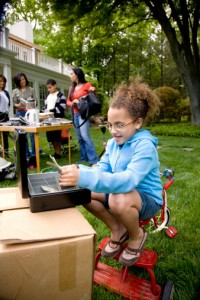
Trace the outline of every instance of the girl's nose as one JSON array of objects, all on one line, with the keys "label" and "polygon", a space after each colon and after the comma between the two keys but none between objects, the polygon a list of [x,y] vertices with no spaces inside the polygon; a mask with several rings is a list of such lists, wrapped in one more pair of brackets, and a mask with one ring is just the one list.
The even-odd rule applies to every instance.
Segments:
[{"label": "girl's nose", "polygon": [[111,134],[115,134],[116,132],[116,130],[115,126],[113,126],[110,128],[110,132]]}]

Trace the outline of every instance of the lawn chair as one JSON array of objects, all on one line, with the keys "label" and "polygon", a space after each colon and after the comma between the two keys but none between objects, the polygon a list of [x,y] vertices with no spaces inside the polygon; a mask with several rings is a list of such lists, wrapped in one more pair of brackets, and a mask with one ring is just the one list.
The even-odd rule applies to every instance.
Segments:
[{"label": "lawn chair", "polygon": [[[63,129],[61,132],[61,142],[62,154],[68,154],[68,145],[69,137],[69,133],[67,129]],[[71,135],[70,136],[70,142],[71,150],[76,151],[80,150],[79,149],[77,142],[74,142]]]}]

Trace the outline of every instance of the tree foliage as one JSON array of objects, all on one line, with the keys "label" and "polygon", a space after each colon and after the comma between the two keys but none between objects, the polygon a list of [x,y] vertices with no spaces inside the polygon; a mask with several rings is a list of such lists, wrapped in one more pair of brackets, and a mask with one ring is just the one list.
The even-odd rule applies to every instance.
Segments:
[{"label": "tree foliage", "polygon": [[[153,87],[165,85],[169,85],[177,89],[181,86],[183,81],[190,99],[193,124],[200,125],[200,67],[198,37],[200,8],[200,1],[196,0],[121,0],[106,1],[80,0],[76,1],[62,0],[62,6],[59,0],[44,1],[32,0],[25,8],[34,7],[33,2],[38,4],[38,15],[42,6],[43,14],[40,18],[41,27],[35,27],[35,41],[43,45],[46,52],[54,57],[63,58],[66,62],[80,66],[87,67],[91,75],[95,76],[108,95],[112,95],[116,85],[123,81],[127,81],[132,76],[140,75]],[[12,0],[13,5],[19,6],[29,1]],[[181,75],[177,76],[176,67]],[[35,13],[33,20],[38,17]],[[28,14],[23,14],[27,18]]]},{"label": "tree foliage", "polygon": [[[161,25],[162,29],[166,36],[169,43],[172,55],[181,76],[184,82],[191,101],[191,105],[193,120],[193,124],[200,124],[200,61],[198,39],[199,22],[200,12],[200,1],[196,0],[165,0],[161,1],[153,0],[145,0],[141,1],[135,0],[93,1],[88,0],[86,5],[85,1],[81,0],[77,1],[63,1],[63,6],[59,7],[59,1],[50,1],[52,9],[55,9],[60,15],[65,16],[65,20],[66,24],[73,23],[80,24],[82,20],[87,17],[88,22],[88,26],[85,26],[86,35],[90,29],[90,33],[104,23],[107,29],[106,34],[110,35],[117,28],[121,31],[134,25],[138,22],[146,19],[151,16]],[[119,23],[118,24],[113,16],[120,15]],[[92,21],[93,29],[90,26]]]},{"label": "tree foliage", "polygon": [[[144,5],[136,8],[131,8],[134,15],[129,21],[130,7],[124,6],[123,15],[119,9],[111,14],[107,13],[107,18],[103,19],[101,17],[102,12],[97,11],[88,13],[87,5],[85,5],[86,12],[77,16],[73,16],[73,7],[70,12],[69,2],[67,6],[69,11],[66,11],[66,6],[62,5],[56,13],[54,12],[56,1],[52,5],[36,0],[31,0],[31,6],[41,5],[44,9],[47,4],[48,14],[46,19],[43,23],[44,16],[38,16],[42,13],[39,9],[37,15],[33,14],[34,24],[37,24],[34,28],[35,43],[42,45],[45,52],[49,55],[57,58],[61,58],[67,63],[79,66],[87,67],[88,71],[96,77],[99,83],[107,93],[108,96],[112,94],[117,84],[124,81],[128,81],[130,77],[141,75],[151,86],[155,87],[164,83],[173,86],[177,88],[180,80],[175,69],[171,72],[168,71],[172,66],[172,60],[168,49],[168,45],[160,29],[155,24],[155,22],[145,22],[145,10]],[[21,10],[20,17],[28,15],[30,13],[23,13],[26,8],[26,2],[22,1],[18,6],[18,11],[12,10],[12,18],[8,21],[11,23],[18,19]],[[93,25],[99,23],[98,27]],[[175,76],[167,75],[171,73]],[[29,5],[26,9],[30,9]],[[77,6],[78,10],[81,7]],[[77,15],[77,8],[75,12]]]},{"label": "tree foliage", "polygon": [[8,23],[12,25],[16,22],[23,20],[28,22],[31,23],[34,29],[40,26],[40,29],[44,23],[48,20],[50,13],[46,3],[36,0],[24,0],[20,1],[16,0],[8,0],[10,1],[6,1],[7,5],[7,7],[5,15],[5,23],[10,22]]}]

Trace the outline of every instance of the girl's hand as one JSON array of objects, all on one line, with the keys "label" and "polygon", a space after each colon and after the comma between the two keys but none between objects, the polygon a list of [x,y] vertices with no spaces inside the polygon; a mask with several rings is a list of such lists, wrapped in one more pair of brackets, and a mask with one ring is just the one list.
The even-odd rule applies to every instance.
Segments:
[{"label": "girl's hand", "polygon": [[79,103],[79,100],[78,99],[74,99],[73,102],[74,103]]},{"label": "girl's hand", "polygon": [[78,165],[68,165],[70,166],[66,166],[62,167],[61,176],[60,174],[59,182],[61,186],[76,186],[78,182],[80,169],[76,166]]}]

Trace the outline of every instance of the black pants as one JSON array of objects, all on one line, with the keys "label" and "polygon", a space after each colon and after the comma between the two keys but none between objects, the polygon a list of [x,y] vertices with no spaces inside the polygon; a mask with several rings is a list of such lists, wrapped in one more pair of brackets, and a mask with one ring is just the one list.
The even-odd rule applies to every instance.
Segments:
[{"label": "black pants", "polygon": [[[8,137],[9,133],[7,132],[3,132],[3,136],[4,148],[4,155],[8,155],[8,146],[9,148],[8,141]],[[4,113],[0,112],[0,122],[4,123],[5,122],[9,121],[9,117],[7,113]]]}]

